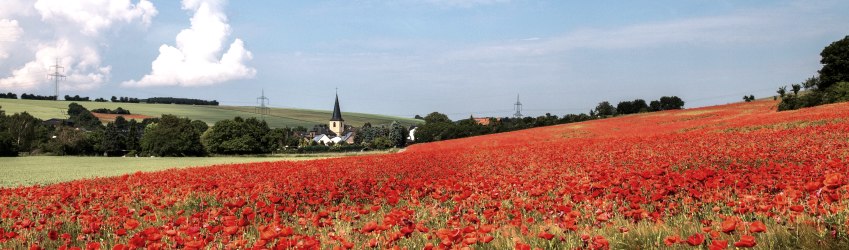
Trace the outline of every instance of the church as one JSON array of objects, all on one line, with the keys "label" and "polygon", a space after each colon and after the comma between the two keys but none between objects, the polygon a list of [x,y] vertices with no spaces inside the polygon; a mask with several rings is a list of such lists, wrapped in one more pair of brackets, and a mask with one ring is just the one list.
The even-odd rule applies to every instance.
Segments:
[{"label": "church", "polygon": [[336,94],[333,112],[327,126],[315,126],[309,133],[312,140],[318,143],[326,145],[330,142],[337,144],[343,141],[349,144],[353,144],[355,136],[354,128],[350,125],[346,125],[344,120],[342,117],[339,101],[338,94]]}]

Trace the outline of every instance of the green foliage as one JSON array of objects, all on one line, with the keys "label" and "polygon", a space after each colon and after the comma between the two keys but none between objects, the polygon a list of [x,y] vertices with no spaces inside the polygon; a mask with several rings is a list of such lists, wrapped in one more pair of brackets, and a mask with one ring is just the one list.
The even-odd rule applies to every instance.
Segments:
[{"label": "green foliage", "polygon": [[144,135],[141,140],[141,148],[143,153],[156,156],[200,156],[205,154],[203,146],[200,142],[200,135],[195,127],[191,126],[191,121],[187,118],[181,118],[171,115],[163,115],[158,123],[150,124],[145,128]]},{"label": "green foliage", "polygon": [[393,147],[402,147],[406,146],[406,138],[408,134],[408,130],[396,122],[393,122],[391,125],[390,132],[388,136],[388,140],[389,140]]},{"label": "green foliage", "polygon": [[661,111],[662,109],[662,108],[661,104],[659,100],[654,100],[650,102],[649,106],[649,110],[653,112],[656,111]]},{"label": "green foliage", "polygon": [[119,115],[114,122],[111,122],[106,125],[106,129],[102,133],[101,143],[97,149],[108,156],[121,156],[126,154],[127,151],[138,150],[139,136],[138,131],[141,130],[140,125],[133,120],[129,122]]},{"label": "green foliage", "polygon": [[616,108],[607,101],[603,101],[598,104],[595,109],[595,114],[600,117],[607,117],[616,115]]},{"label": "green foliage", "polygon": [[836,41],[825,47],[821,53],[821,63],[823,66],[819,71],[819,77],[820,81],[817,87],[820,89],[824,90],[839,82],[849,82],[849,36],[843,37],[843,39]]},{"label": "green foliage", "polygon": [[[800,84],[792,84],[794,95],[785,97],[786,87],[781,87],[778,92],[782,99],[778,106],[779,111],[796,109],[832,103],[849,101],[849,86],[845,83],[849,81],[849,36],[846,37],[829,45],[820,53],[823,66],[819,71],[819,75],[810,78]],[[798,91],[803,87],[809,91],[803,95],[799,95]]]},{"label": "green foliage", "polygon": [[100,135],[99,132],[86,132],[75,128],[63,126],[58,126],[54,132],[54,136],[43,146],[45,151],[57,155],[90,155],[95,154],[96,139],[100,139]]},{"label": "green foliage", "polygon": [[685,102],[680,98],[676,96],[664,96],[659,99],[659,101],[661,106],[661,110],[670,110],[683,109]]},{"label": "green foliage", "polygon": [[14,144],[13,138],[7,126],[7,121],[8,119],[0,106],[0,157],[17,156],[18,154],[15,143]]},{"label": "green foliage", "polygon": [[621,115],[628,114],[633,114],[643,112],[649,112],[649,107],[643,99],[637,99],[633,101],[624,101],[619,103],[616,108],[616,113]]},{"label": "green foliage", "polygon": [[202,134],[208,130],[209,128],[208,124],[207,124],[204,122],[199,120],[195,120],[191,122],[191,124],[199,134]]},{"label": "green foliage", "polygon": [[40,145],[47,140],[50,129],[47,126],[43,125],[41,120],[34,117],[25,112],[22,113],[18,113],[4,117],[5,123],[4,127],[6,133],[11,137],[14,144],[14,148],[19,152],[32,152],[39,148]]},{"label": "green foliage", "polygon": [[244,119],[237,117],[232,120],[223,120],[215,123],[215,125],[204,133],[201,139],[202,143],[210,153],[219,154],[254,154],[267,153],[271,152],[270,141],[274,141],[268,136],[271,130],[266,123],[255,118]]},{"label": "green foliage", "polygon": [[76,127],[84,128],[88,130],[96,130],[102,128],[102,124],[99,119],[84,107],[76,103],[69,103],[67,113],[70,120],[73,121]]}]

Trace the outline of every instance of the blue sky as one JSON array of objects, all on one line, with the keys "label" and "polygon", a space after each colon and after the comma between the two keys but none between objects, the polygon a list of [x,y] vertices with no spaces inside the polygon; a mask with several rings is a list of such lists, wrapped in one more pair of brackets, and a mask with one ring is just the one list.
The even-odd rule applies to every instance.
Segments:
[{"label": "blue sky", "polygon": [[334,90],[338,89],[343,110],[410,117],[435,111],[446,113],[453,118],[511,115],[516,95],[520,94],[527,115],[584,113],[603,100],[617,102],[639,98],[650,100],[666,95],[680,95],[690,108],[739,101],[743,95],[771,96],[779,86],[799,82],[817,73],[821,48],[849,34],[849,1],[591,1],[439,0],[363,1],[241,1],[203,0],[163,1],[95,0],[5,0],[0,7],[0,91],[52,94],[52,83],[44,77],[55,58],[60,58],[68,76],[59,93],[106,98],[113,95],[138,97],[167,96],[213,99],[232,105],[254,105],[263,88],[272,106],[331,110]]}]

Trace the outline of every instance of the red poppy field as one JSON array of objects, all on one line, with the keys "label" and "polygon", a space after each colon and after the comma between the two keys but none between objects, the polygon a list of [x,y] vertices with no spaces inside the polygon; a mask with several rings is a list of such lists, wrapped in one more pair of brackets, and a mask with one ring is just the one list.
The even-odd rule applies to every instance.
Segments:
[{"label": "red poppy field", "polygon": [[309,161],[225,165],[76,181],[40,187],[0,189],[0,248],[87,249],[241,249],[245,248],[308,249],[390,248],[413,249],[609,249],[728,249],[754,247],[768,249],[849,249],[849,188],[846,181],[849,164],[849,104],[844,103],[794,111],[775,112],[775,101],[758,102],[643,114],[412,146],[402,153]]}]

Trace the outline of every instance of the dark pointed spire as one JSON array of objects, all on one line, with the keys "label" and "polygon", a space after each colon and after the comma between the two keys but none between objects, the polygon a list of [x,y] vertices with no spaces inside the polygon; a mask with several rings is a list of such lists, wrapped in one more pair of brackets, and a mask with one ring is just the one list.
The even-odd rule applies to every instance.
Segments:
[{"label": "dark pointed spire", "polygon": [[338,98],[338,94],[336,94],[336,96],[332,118],[331,117],[330,121],[344,121],[341,114],[339,102]]}]

